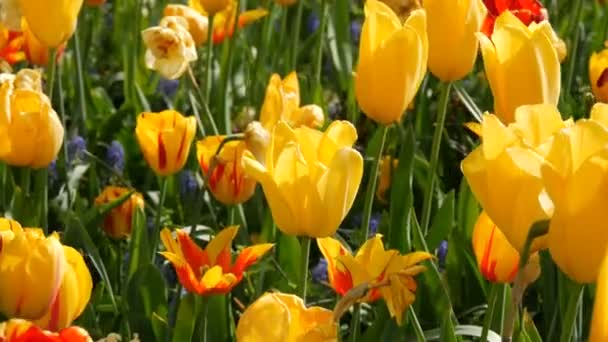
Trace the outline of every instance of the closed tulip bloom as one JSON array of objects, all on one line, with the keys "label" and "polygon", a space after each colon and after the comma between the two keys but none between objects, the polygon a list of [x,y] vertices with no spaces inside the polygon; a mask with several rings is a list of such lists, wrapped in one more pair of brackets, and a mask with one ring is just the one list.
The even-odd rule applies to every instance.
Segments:
[{"label": "closed tulip bloom", "polygon": [[283,121],[279,121],[273,130],[270,145],[266,154],[265,163],[261,163],[249,152],[243,159],[246,173],[261,184],[274,220],[281,231],[287,234],[315,237],[324,237],[332,235],[336,231],[352,205],[359,187],[363,172],[363,159],[359,152],[351,147],[357,138],[357,132],[353,125],[345,121],[334,121],[324,133],[307,127],[293,129]]},{"label": "closed tulip bloom", "polygon": [[458,80],[464,78],[473,68],[478,52],[478,41],[475,34],[480,30],[485,13],[485,7],[482,0],[426,0],[422,3],[427,13],[429,50],[428,65],[431,72],[437,77],[445,82]]},{"label": "closed tulip bloom", "polygon": [[302,126],[307,126],[313,128],[320,128],[324,122],[324,114],[321,108],[315,105],[309,105],[300,107],[300,93],[297,72],[292,72],[283,79],[277,74],[272,75],[266,89],[266,93],[260,114],[260,121],[265,129],[270,130],[275,126],[278,121],[284,121],[294,128]]},{"label": "closed tulip bloom", "polygon": [[[569,125],[568,121],[564,122],[555,108],[548,105],[521,106],[515,114],[516,122],[505,127],[495,115],[484,115],[482,126],[482,144],[467,156],[461,164],[461,168],[472,191],[492,221],[498,226],[515,249],[521,252],[531,225],[537,221],[550,218],[552,203],[544,193],[544,184],[540,170],[543,160],[544,152],[542,147],[557,131]],[[545,239],[539,237],[533,245],[533,251],[545,247]]]},{"label": "closed tulip bloom", "polygon": [[44,316],[57,296],[66,270],[64,250],[56,234],[45,238],[40,229],[23,229],[12,224],[13,233],[12,237],[2,234],[2,240],[0,252],[0,290],[3,294],[0,298],[0,310],[5,316],[28,319],[38,319]]},{"label": "closed tulip bloom", "polygon": [[589,342],[603,342],[608,340],[608,258],[604,257],[598,276],[597,280],[593,312],[591,323],[589,338]]},{"label": "closed tulip bloom", "polygon": [[413,10],[423,7],[420,4],[421,0],[379,0],[381,1],[392,9],[403,22]]},{"label": "closed tulip bloom", "polygon": [[147,48],[145,55],[145,63],[148,68],[158,71],[162,76],[168,79],[177,79],[186,71],[190,63],[198,59],[195,44],[193,38],[188,30],[189,25],[185,18],[177,16],[163,17],[159,25],[142,30],[142,38]]},{"label": "closed tulip bloom", "polygon": [[508,241],[502,232],[491,220],[484,211],[479,216],[473,230],[472,241],[473,248],[481,274],[490,282],[501,283],[508,283],[512,282],[517,274],[520,257],[519,253]]},{"label": "closed tulip bloom", "polygon": [[80,327],[72,326],[61,330],[57,332],[45,330],[38,327],[32,322],[21,319],[11,319],[0,324],[0,341],[7,342],[91,342],[93,341],[86,330]]},{"label": "closed tulip bloom", "polygon": [[64,130],[58,115],[51,106],[50,101],[47,96],[38,91],[26,89],[11,89],[7,81],[0,86],[0,136],[4,136],[0,144],[0,159],[10,165],[35,168],[45,168],[56,158],[63,142]]},{"label": "closed tulip bloom", "polygon": [[36,0],[18,0],[21,12],[31,30],[41,43],[50,48],[56,48],[71,38],[76,28],[78,16],[84,0],[56,0],[42,1]]},{"label": "closed tulip bloom", "polygon": [[176,173],[182,169],[187,159],[196,130],[196,122],[194,117],[185,117],[178,112],[171,110],[166,110],[159,113],[144,112],[137,117],[136,136],[144,157],[149,165],[158,175],[165,176],[171,175]]},{"label": "closed tulip bloom", "polygon": [[244,248],[233,263],[232,260],[231,246],[238,230],[238,226],[231,226],[224,229],[211,240],[203,251],[190,237],[189,234],[181,230],[176,230],[176,238],[172,237],[171,231],[165,228],[161,233],[161,239],[166,249],[161,254],[173,264],[180,282],[186,290],[199,295],[206,295],[227,293],[242,280],[245,270],[256,262],[273,247],[273,244],[260,244]]},{"label": "closed tulip bloom", "polygon": [[47,330],[56,331],[69,327],[74,320],[81,315],[89,302],[92,290],[92,278],[83,258],[80,253],[71,247],[63,246],[65,258],[65,270],[59,291],[55,299],[46,313],[43,317],[35,321],[37,326]]},{"label": "closed tulip bloom", "polygon": [[185,5],[177,4],[170,4],[164,9],[163,14],[165,17],[170,16],[174,16],[183,17],[188,22],[188,29],[196,45],[200,45],[207,41],[208,27],[208,19],[193,8]]},{"label": "closed tulip bloom", "polygon": [[554,138],[545,163],[542,168],[542,177],[548,193],[554,204],[554,211],[549,230],[549,249],[553,259],[563,272],[578,283],[591,283],[596,280],[608,243],[608,237],[605,233],[605,223],[608,218],[605,208],[606,200],[605,190],[608,185],[608,130],[601,124],[593,120],[593,115],[591,120],[580,120],[572,127],[558,132]]},{"label": "closed tulip bloom", "polygon": [[593,53],[589,60],[589,78],[591,85],[592,91],[598,101],[604,102],[608,102],[608,49],[605,49],[598,53]]},{"label": "closed tulip bloom", "polygon": [[[334,321],[332,311],[319,307],[306,307],[303,300],[295,295],[280,293],[266,292],[244,311],[239,320],[236,330],[236,337],[239,342],[257,342],[261,341],[272,342],[326,342],[337,341],[337,325]],[[272,317],[272,319],[259,319],[262,317]]]},{"label": "closed tulip bloom", "polygon": [[422,261],[432,258],[431,254],[424,252],[416,252],[402,255],[396,250],[385,250],[380,235],[376,236],[367,240],[353,256],[338,240],[329,237],[317,239],[317,243],[322,254],[327,260],[327,270],[329,283],[334,290],[342,296],[350,296],[352,292],[363,286],[377,287],[371,289],[358,298],[353,298],[353,302],[373,302],[381,298],[385,301],[392,317],[396,318],[398,324],[401,324],[403,311],[415,300],[415,292],[417,287],[414,277],[425,270],[424,266],[418,265]]},{"label": "closed tulip bloom", "polygon": [[[50,54],[49,50],[33,33],[25,21],[23,21],[22,25],[22,29],[24,41],[23,52],[24,50],[27,60],[32,64],[42,66],[46,66],[48,63]],[[63,51],[67,43],[63,43],[58,46],[57,50],[58,58]]]},{"label": "closed tulip bloom", "polygon": [[207,14],[211,16],[216,14],[224,10],[231,5],[231,0],[193,0],[193,2],[197,2]]},{"label": "closed tulip bloom", "polygon": [[497,116],[505,123],[513,122],[515,111],[519,106],[531,104],[546,104],[557,105],[559,98],[561,83],[560,65],[556,51],[551,41],[552,29],[548,22],[532,23],[529,27],[524,24],[509,11],[505,11],[497,18],[491,39],[481,33],[477,35],[480,41],[485,70],[494,98],[494,109]]},{"label": "closed tulip bloom", "polygon": [[246,150],[246,145],[244,141],[232,141],[224,144],[219,154],[215,155],[225,136],[209,136],[198,142],[197,143],[197,158],[210,190],[214,197],[223,204],[230,205],[242,203],[248,200],[253,195],[256,185],[256,181],[245,174],[242,165],[242,157]]},{"label": "closed tulip bloom", "polygon": [[[106,234],[113,239],[119,239],[128,238],[131,234],[133,226],[132,225],[132,219],[137,209],[144,209],[144,203],[143,196],[139,193],[133,193],[127,200],[120,205],[110,210],[104,219],[102,227]],[[95,205],[99,206],[111,203],[130,192],[130,189],[116,186],[108,186],[103,191],[95,200]]]},{"label": "closed tulip bloom", "polygon": [[428,54],[428,48],[426,14],[423,9],[414,10],[403,24],[394,12],[385,4],[376,0],[366,0],[365,5],[365,19],[362,30],[359,49],[359,59],[355,81],[356,97],[360,107],[367,116],[376,122],[386,125],[399,122],[404,112],[412,101],[426,73]]}]

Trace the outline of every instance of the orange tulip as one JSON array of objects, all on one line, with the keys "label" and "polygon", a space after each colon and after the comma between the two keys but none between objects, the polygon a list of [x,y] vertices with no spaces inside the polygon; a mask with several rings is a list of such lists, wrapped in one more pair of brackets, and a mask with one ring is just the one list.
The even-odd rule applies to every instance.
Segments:
[{"label": "orange tulip", "polygon": [[190,237],[184,230],[176,230],[176,240],[172,236],[170,230],[166,228],[161,232],[161,239],[167,251],[160,253],[173,264],[180,282],[186,290],[199,295],[206,295],[227,293],[242,280],[244,271],[258,260],[273,247],[273,244],[260,244],[245,248],[238,256],[236,261],[232,264],[231,244],[237,233],[239,226],[230,226],[218,233],[215,238],[210,241],[203,251]]},{"label": "orange tulip", "polygon": [[[119,239],[129,237],[132,231],[132,218],[135,211],[138,207],[143,210],[144,206],[143,196],[139,193],[133,193],[126,201],[117,207],[113,208],[106,216],[102,227],[108,236],[114,239]],[[104,190],[94,201],[97,206],[110,203],[127,194],[130,190],[126,188],[111,186],[107,186]]]},{"label": "orange tulip", "polygon": [[0,341],[5,342],[93,342],[87,331],[79,327],[75,326],[63,329],[58,332],[53,332],[42,330],[31,322],[20,319],[12,319],[8,321],[0,324]]}]

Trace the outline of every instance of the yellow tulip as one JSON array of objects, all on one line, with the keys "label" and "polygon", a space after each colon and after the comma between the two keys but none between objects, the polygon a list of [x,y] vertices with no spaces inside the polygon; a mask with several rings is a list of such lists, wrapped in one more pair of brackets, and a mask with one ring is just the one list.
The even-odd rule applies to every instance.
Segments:
[{"label": "yellow tulip", "polygon": [[426,73],[428,54],[428,44],[426,28],[426,12],[422,9],[414,10],[403,25],[394,12],[385,4],[376,0],[366,0],[365,5],[365,19],[362,28],[359,51],[359,59],[355,82],[356,97],[360,107],[366,115],[376,122],[386,125],[399,122],[404,112],[413,99]]},{"label": "yellow tulip", "polygon": [[91,342],[93,341],[86,330],[77,326],[72,326],[61,330],[57,332],[44,330],[34,324],[33,322],[21,319],[11,319],[0,324],[0,341],[7,342],[81,342]]},{"label": "yellow tulip", "polygon": [[353,125],[345,121],[334,121],[324,133],[307,127],[293,129],[283,121],[279,121],[273,130],[270,145],[267,151],[264,165],[255,159],[251,153],[246,153],[243,159],[246,173],[261,184],[274,220],[279,228],[286,234],[319,237],[330,236],[336,231],[352,205],[359,187],[363,171],[363,160],[361,154],[351,147],[357,138],[357,132]]},{"label": "yellow tulip", "polygon": [[408,17],[410,13],[414,10],[422,7],[420,4],[420,0],[379,0],[387,5],[396,13],[399,18],[403,21]]},{"label": "yellow tulip", "polygon": [[[544,184],[540,172],[546,142],[559,130],[569,125],[568,121],[564,122],[555,108],[548,105],[535,105],[519,107],[515,114],[516,122],[506,128],[496,116],[485,114],[482,123],[482,144],[467,156],[461,164],[462,170],[473,192],[493,222],[499,227],[516,250],[522,251],[530,226],[537,221],[550,218],[552,207],[551,202],[544,193]],[[535,239],[533,250],[544,248],[545,239]]]},{"label": "yellow tulip", "polygon": [[524,24],[514,15],[509,11],[505,11],[497,18],[491,40],[484,34],[478,32],[485,69],[494,98],[494,109],[497,116],[505,123],[513,122],[516,108],[523,105],[534,104],[547,104],[556,105],[559,99],[561,83],[560,66],[557,53],[550,38],[554,34],[551,25],[546,21],[539,23],[531,23],[529,27]]},{"label": "yellow tulip", "polygon": [[608,49],[605,49],[598,53],[593,53],[589,60],[589,77],[593,93],[598,101],[604,102],[608,102]]},{"label": "yellow tulip", "polygon": [[208,19],[193,8],[185,5],[177,4],[170,4],[163,10],[163,16],[167,17],[170,16],[174,16],[183,17],[188,22],[188,30],[192,37],[196,45],[200,45],[206,42],[208,33]]},{"label": "yellow tulip", "polygon": [[388,192],[391,186],[393,175],[398,165],[398,159],[394,158],[390,155],[386,155],[380,162],[378,180],[378,184],[376,193],[376,197],[381,201],[386,203],[388,201],[386,195],[390,196],[390,192]]},{"label": "yellow tulip", "polygon": [[190,63],[198,59],[194,41],[188,29],[188,22],[184,17],[174,16],[170,16],[161,18],[159,26],[150,27],[142,31],[142,38],[147,48],[145,55],[145,60],[146,66],[150,69],[158,71],[164,77],[170,79],[177,79],[186,71]]},{"label": "yellow tulip", "polygon": [[287,122],[291,127],[296,128],[302,126],[307,126],[313,128],[320,128],[324,122],[324,115],[322,109],[316,105],[309,105],[300,107],[300,93],[297,72],[292,72],[283,79],[277,74],[272,75],[266,89],[266,92],[260,115],[260,121],[265,129],[270,131],[279,120]]},{"label": "yellow tulip", "polygon": [[[265,293],[247,308],[241,316],[236,329],[236,337],[239,342],[257,342],[261,341],[272,342],[324,342],[337,341],[337,325],[334,321],[332,311],[319,307],[306,307],[302,299],[294,295],[279,293]],[[272,317],[272,319],[261,319],[261,317]]]},{"label": "yellow tulip", "polygon": [[13,224],[13,234],[12,239],[3,234],[0,252],[0,290],[3,295],[0,298],[0,310],[5,316],[28,319],[39,319],[46,313],[58,294],[66,269],[64,250],[56,234],[44,238],[42,231],[37,229],[22,229]]},{"label": "yellow tulip", "polygon": [[327,261],[327,268],[329,284],[336,292],[345,298],[349,297],[354,292],[363,287],[376,287],[367,291],[358,297],[353,298],[353,302],[373,302],[381,298],[385,301],[392,317],[396,318],[398,324],[401,324],[403,311],[415,300],[416,283],[413,277],[425,270],[419,263],[432,257],[428,252],[416,252],[402,255],[396,250],[385,250],[380,234],[376,236],[367,240],[353,256],[338,240],[329,237],[317,239],[318,247]]},{"label": "yellow tulip", "polygon": [[244,172],[241,161],[246,149],[246,145],[244,141],[232,141],[224,144],[220,153],[216,155],[218,148],[224,139],[224,136],[209,136],[197,142],[197,158],[210,190],[214,197],[223,204],[230,205],[242,203],[250,199],[254,192],[256,185],[256,181],[248,177]]},{"label": "yellow tulip", "polygon": [[33,0],[18,0],[21,12],[31,30],[41,43],[50,48],[57,48],[63,43],[69,40],[76,28],[78,16],[84,0],[49,0],[45,1]]},{"label": "yellow tulip", "polygon": [[598,276],[595,295],[593,312],[589,337],[589,342],[603,342],[608,340],[608,257],[604,257]]},{"label": "yellow tulip", "polygon": [[210,15],[214,15],[218,13],[223,11],[231,5],[231,0],[194,0],[191,2],[197,3],[204,12]]},{"label": "yellow tulip", "polygon": [[14,77],[0,78],[0,134],[3,138],[0,142],[0,159],[10,165],[35,168],[43,168],[49,165],[56,157],[61,147],[63,141],[64,129],[58,116],[51,106],[49,98],[40,91],[40,73],[27,69]]},{"label": "yellow tulip", "polygon": [[554,212],[551,220],[548,237],[549,249],[554,260],[563,272],[578,283],[590,283],[596,280],[608,243],[608,237],[605,233],[605,223],[607,219],[605,188],[608,184],[608,130],[592,116],[592,120],[579,120],[575,125],[557,133],[552,142],[545,162],[542,167],[542,176],[546,189],[554,204]]},{"label": "yellow tulip", "polygon": [[[133,228],[132,223],[133,216],[138,208],[144,210],[144,203],[143,196],[139,193],[133,193],[127,200],[117,207],[113,208],[105,217],[102,227],[105,232],[110,238],[117,239],[128,238],[131,234]],[[108,186],[103,191],[95,200],[95,204],[97,206],[111,203],[128,193],[131,190],[126,188],[113,186]]]},{"label": "yellow tulip", "polygon": [[194,117],[185,117],[179,113],[173,110],[166,110],[159,113],[144,112],[137,117],[136,136],[144,157],[149,165],[158,175],[165,176],[171,175],[181,170],[186,162],[196,130],[196,122]]},{"label": "yellow tulip", "polygon": [[83,258],[77,250],[67,246],[63,246],[65,258],[65,272],[62,280],[60,289],[55,299],[46,313],[43,317],[34,322],[39,327],[53,331],[57,331],[69,327],[76,318],[81,315],[88,303],[91,295],[93,285],[92,278]]},{"label": "yellow tulip", "polygon": [[473,68],[478,52],[478,40],[474,34],[480,30],[486,11],[482,0],[424,0],[423,5],[427,13],[429,52],[428,65],[431,72],[444,82],[458,80],[470,73]]}]

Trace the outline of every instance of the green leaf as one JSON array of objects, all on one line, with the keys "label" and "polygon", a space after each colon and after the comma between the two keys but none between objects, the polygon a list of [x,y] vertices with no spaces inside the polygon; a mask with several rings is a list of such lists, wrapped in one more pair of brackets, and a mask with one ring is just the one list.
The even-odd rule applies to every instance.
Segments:
[{"label": "green leaf", "polygon": [[127,297],[129,309],[128,315],[131,325],[131,330],[138,333],[141,339],[146,341],[151,340],[164,341],[167,330],[167,296],[166,285],[162,275],[157,267],[152,264],[148,264],[138,268],[138,269],[128,283],[127,293]]},{"label": "green leaf", "polygon": [[195,295],[190,293],[181,299],[179,305],[176,322],[173,331],[172,342],[188,342],[192,340],[196,324],[196,318]]},{"label": "green leaf", "polygon": [[147,226],[145,214],[142,209],[138,208],[132,218],[132,235],[129,244],[129,251],[130,255],[129,264],[129,269],[127,279],[130,279],[139,267],[149,262],[149,258],[150,254],[147,230]]},{"label": "green leaf", "polygon": [[390,195],[390,221],[389,230],[386,234],[389,247],[397,249],[402,252],[409,252],[411,248],[411,242],[410,209],[413,205],[412,177],[416,142],[415,144],[414,130],[409,125],[402,142],[402,147],[399,156],[399,162],[392,179],[392,183]]},{"label": "green leaf", "polygon": [[301,250],[300,244],[297,237],[283,234],[283,233],[277,230],[278,240],[276,251],[279,265],[287,279],[286,279],[279,274],[273,273],[275,279],[279,279],[277,286],[281,291],[292,293],[294,292],[301,276],[299,270]]},{"label": "green leaf", "polygon": [[447,239],[454,225],[454,204],[455,200],[454,191],[450,191],[446,197],[433,220],[431,228],[426,238],[428,248],[432,251],[438,247],[442,240]]}]

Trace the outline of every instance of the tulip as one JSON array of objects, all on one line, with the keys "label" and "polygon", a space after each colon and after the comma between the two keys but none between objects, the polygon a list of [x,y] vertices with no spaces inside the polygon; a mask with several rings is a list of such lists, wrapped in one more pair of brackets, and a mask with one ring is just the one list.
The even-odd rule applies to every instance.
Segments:
[{"label": "tulip", "polygon": [[196,122],[194,117],[185,117],[173,110],[166,110],[159,113],[144,112],[139,115],[137,119],[136,130],[137,139],[143,154],[148,164],[158,175],[165,176],[171,175],[176,173],[182,169],[187,159],[192,141],[196,131]]},{"label": "tulip", "polygon": [[[133,193],[124,203],[112,209],[107,214],[102,225],[103,229],[110,238],[117,239],[128,238],[131,234],[133,228],[132,223],[132,218],[136,210],[140,209],[144,210],[144,203],[143,196],[139,193]],[[115,201],[130,192],[130,190],[126,188],[113,186],[108,186],[103,191],[95,200],[95,205],[99,206],[111,203]]]},{"label": "tulip", "polygon": [[426,12],[421,9],[414,10],[403,25],[394,12],[385,4],[376,0],[368,0],[365,4],[365,19],[362,30],[359,49],[359,59],[355,81],[356,98],[363,112],[374,121],[386,125],[399,122],[404,112],[412,101],[426,73],[428,54],[428,45],[426,27]]},{"label": "tulip", "polygon": [[7,243],[9,241],[13,239],[15,234],[24,232],[22,227],[21,227],[20,223],[14,220],[0,217],[0,253],[2,250],[3,243]]},{"label": "tulip", "polygon": [[272,248],[274,244],[260,244],[245,248],[232,264],[231,244],[237,234],[238,226],[230,226],[218,233],[215,238],[208,243],[207,247],[203,250],[192,240],[188,234],[182,230],[176,230],[176,240],[172,237],[171,233],[166,227],[161,233],[161,239],[167,251],[160,253],[173,264],[180,282],[186,290],[199,295],[206,295],[227,293],[242,280],[244,271],[258,260]]},{"label": "tulip", "polygon": [[389,155],[387,155],[380,161],[378,181],[376,196],[379,200],[385,203],[387,202],[386,195],[391,186],[392,177],[394,172],[398,165],[398,160]]},{"label": "tulip", "polygon": [[420,0],[379,0],[390,7],[397,15],[401,21],[405,21],[412,11],[422,7],[420,4]]},{"label": "tulip", "polygon": [[231,4],[231,0],[191,0],[192,3],[194,3],[206,13],[211,16],[212,16],[227,9]]},{"label": "tulip", "polygon": [[[48,166],[57,156],[63,141],[64,130],[57,114],[51,106],[49,98],[40,91],[40,74],[29,69],[23,72],[18,73],[15,77],[7,76],[4,82],[0,76],[0,134],[3,138],[0,142],[0,159],[10,165],[35,168],[43,168]],[[31,78],[37,76],[37,81]]]},{"label": "tulip", "polygon": [[402,323],[402,313],[415,299],[416,283],[413,277],[425,270],[424,266],[416,265],[420,262],[432,258],[431,254],[424,252],[415,252],[401,256],[397,250],[385,250],[379,234],[364,243],[354,256],[337,240],[330,238],[318,238],[317,243],[320,251],[327,260],[327,267],[329,283],[336,292],[343,296],[348,296],[362,286],[375,287],[354,300],[358,302],[372,302],[382,298],[386,303],[392,318],[396,318],[398,324]]},{"label": "tulip", "polygon": [[194,41],[188,29],[189,26],[187,20],[182,17],[171,16],[162,18],[159,26],[150,27],[142,31],[142,38],[147,48],[145,55],[145,62],[147,67],[157,71],[164,77],[170,79],[177,79],[188,69],[189,63],[194,61],[198,58]]},{"label": "tulip", "polygon": [[544,21],[539,24],[533,23],[528,27],[507,10],[497,18],[495,28],[491,40],[483,34],[478,34],[481,46],[485,69],[494,98],[494,107],[496,115],[505,123],[513,122],[516,108],[523,105],[540,103],[556,105],[559,99],[560,89],[560,66],[557,54],[551,42],[552,29],[549,23]]},{"label": "tulip", "polygon": [[[473,193],[492,221],[498,226],[515,249],[521,252],[531,225],[537,221],[550,218],[552,207],[551,202],[544,193],[544,185],[540,170],[544,155],[543,146],[557,131],[569,125],[568,121],[564,122],[556,109],[548,104],[519,107],[515,114],[516,122],[506,128],[495,115],[484,115],[482,126],[482,144],[467,156],[461,164],[461,168]],[[539,237],[532,246],[533,251],[545,247],[545,239]]]},{"label": "tulip", "polygon": [[591,85],[592,91],[598,101],[604,102],[608,102],[608,49],[605,49],[598,53],[593,53],[589,60],[589,77]]},{"label": "tulip", "polygon": [[39,327],[53,331],[57,331],[69,327],[76,318],[81,315],[88,303],[92,292],[92,278],[83,258],[79,252],[72,248],[67,246],[63,246],[66,266],[60,289],[55,299],[46,313],[43,317],[34,322]]},{"label": "tulip", "polygon": [[[239,14],[238,19],[236,18],[238,2],[235,0],[230,0],[229,5],[215,15],[213,25],[213,43],[218,44],[222,42],[227,38],[233,37],[235,20],[238,20],[238,27],[241,28],[267,15],[267,11],[263,9],[257,9],[245,11]],[[203,8],[198,0],[189,0],[189,6],[206,17],[210,14]],[[204,43],[208,40],[206,36],[201,43]]]},{"label": "tulip", "polygon": [[528,26],[533,23],[540,23],[548,19],[546,10],[540,1],[536,0],[522,0],[510,1],[488,0],[483,0],[484,3],[487,9],[487,14],[482,27],[482,32],[489,37],[493,34],[496,19],[505,11],[509,11],[521,21],[524,25]]},{"label": "tulip", "polygon": [[80,327],[74,326],[63,329],[58,332],[43,330],[32,323],[28,321],[20,319],[12,319],[2,323],[0,323],[0,341],[7,342],[93,342],[87,331]]},{"label": "tulip", "polygon": [[[236,337],[239,342],[277,341],[288,342],[322,342],[337,341],[337,325],[334,321],[332,311],[319,307],[306,308],[303,300],[295,295],[280,293],[274,293],[266,292],[246,309],[240,317],[236,331]],[[261,319],[261,317],[272,317],[272,319]]]},{"label": "tulip", "polygon": [[272,75],[266,89],[266,92],[260,115],[260,121],[265,129],[270,131],[276,124],[280,120],[288,123],[291,127],[296,128],[302,126],[307,126],[313,128],[322,128],[324,121],[324,115],[322,109],[316,105],[309,105],[300,107],[300,93],[297,72],[292,72],[283,79],[277,74]]},{"label": "tulip", "polygon": [[244,133],[244,140],[248,150],[250,151],[259,162],[264,163],[266,151],[270,143],[270,135],[268,131],[264,128],[260,122],[256,121],[251,121],[247,126]]},{"label": "tulip", "polygon": [[41,43],[50,48],[56,48],[70,39],[76,28],[78,16],[84,0],[57,0],[49,1],[29,0],[18,0],[21,12],[31,30]]},{"label": "tulip", "polygon": [[185,5],[177,4],[170,4],[164,9],[163,14],[165,17],[174,16],[182,17],[186,20],[188,24],[187,28],[193,39],[196,45],[201,45],[206,42],[208,33],[208,19],[193,8]]},{"label": "tulip", "polygon": [[[40,42],[27,25],[26,21],[23,21],[22,25],[22,29],[24,42],[23,50],[25,54],[28,61],[32,64],[43,66],[46,66],[48,63],[50,54],[48,48]],[[57,51],[58,57],[62,54],[63,50],[65,49],[66,43],[58,45]]]},{"label": "tulip", "polygon": [[197,158],[204,176],[214,197],[223,204],[228,205],[232,205],[242,203],[248,200],[254,193],[256,182],[245,174],[241,162],[243,155],[246,150],[246,145],[244,141],[232,141],[224,144],[219,154],[215,155],[225,136],[208,136],[197,143]]},{"label": "tulip", "polygon": [[315,237],[326,237],[334,233],[352,206],[360,184],[363,172],[363,159],[359,152],[351,147],[357,138],[357,132],[353,125],[345,121],[334,121],[324,133],[307,127],[293,129],[285,122],[279,121],[273,130],[270,144],[263,165],[250,153],[246,153],[243,159],[246,174],[256,180],[261,184],[274,220],[281,231],[287,234]]},{"label": "tulip", "polygon": [[564,273],[579,283],[590,283],[596,280],[608,243],[608,237],[605,233],[606,211],[605,188],[608,184],[608,130],[592,116],[590,120],[580,120],[573,126],[558,132],[553,139],[545,162],[542,167],[542,177],[548,193],[554,204],[554,210],[549,229],[548,240],[549,248],[552,258]]},{"label": "tulip", "polygon": [[589,337],[589,342],[603,342],[608,340],[608,262],[608,258],[604,257],[598,276],[595,295],[594,305]]},{"label": "tulip", "polygon": [[3,295],[0,298],[0,312],[7,316],[28,319],[39,319],[44,315],[55,300],[59,291],[66,269],[64,250],[56,234],[45,237],[40,229],[22,229],[12,224],[13,234],[8,235],[2,234],[2,247],[0,251],[0,290]]},{"label": "tulip", "polygon": [[478,41],[475,34],[480,28],[486,11],[482,0],[425,0],[423,4],[427,13],[429,50],[428,65],[431,72],[437,77],[445,82],[458,80],[464,78],[473,68],[478,52]]},{"label": "tulip", "polygon": [[473,249],[482,275],[491,282],[504,283],[509,283],[513,281],[517,273],[520,259],[519,251],[512,247],[502,232],[491,220],[485,212],[482,212],[478,218],[473,231],[472,240]]}]

